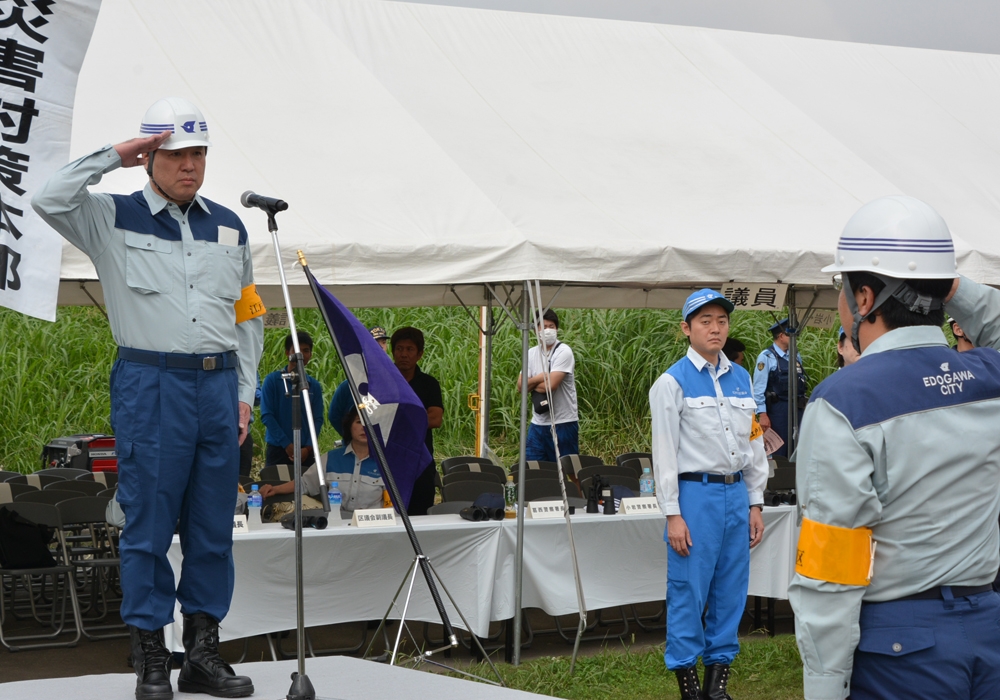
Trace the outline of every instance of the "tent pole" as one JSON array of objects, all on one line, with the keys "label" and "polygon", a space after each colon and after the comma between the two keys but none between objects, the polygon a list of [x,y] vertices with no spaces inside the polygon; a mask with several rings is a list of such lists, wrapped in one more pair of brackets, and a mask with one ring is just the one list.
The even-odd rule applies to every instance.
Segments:
[{"label": "tent pole", "polygon": [[481,328],[486,330],[482,351],[481,363],[483,368],[480,383],[480,430],[481,440],[478,446],[479,456],[483,456],[487,451],[483,448],[488,445],[489,439],[492,375],[492,347],[494,331],[494,325],[492,307],[492,297],[486,293],[486,306],[481,307]]},{"label": "tent pole", "polygon": [[793,454],[797,443],[798,429],[798,400],[797,396],[798,382],[797,340],[799,332],[799,325],[795,302],[795,294],[794,285],[789,285],[787,294],[789,311],[789,345],[788,358],[789,364],[788,389],[789,395],[788,408],[789,414],[787,419],[788,431],[788,443],[786,454],[790,459]]},{"label": "tent pole", "polygon": [[519,666],[520,660],[522,625],[521,615],[522,609],[523,543],[524,527],[524,487],[526,472],[526,444],[527,440],[528,372],[529,323],[528,292],[528,281],[524,281],[522,289],[520,323],[522,347],[521,368],[521,400],[518,481],[518,500],[516,529],[515,578],[513,632],[513,651],[512,662],[514,666]]}]

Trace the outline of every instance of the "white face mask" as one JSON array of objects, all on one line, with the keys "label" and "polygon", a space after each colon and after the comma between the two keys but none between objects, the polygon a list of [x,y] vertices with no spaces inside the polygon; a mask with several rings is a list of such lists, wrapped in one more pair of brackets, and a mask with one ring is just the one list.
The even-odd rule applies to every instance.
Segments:
[{"label": "white face mask", "polygon": [[557,339],[557,329],[551,329],[547,328],[542,330],[542,337],[543,343],[547,346],[553,345]]}]

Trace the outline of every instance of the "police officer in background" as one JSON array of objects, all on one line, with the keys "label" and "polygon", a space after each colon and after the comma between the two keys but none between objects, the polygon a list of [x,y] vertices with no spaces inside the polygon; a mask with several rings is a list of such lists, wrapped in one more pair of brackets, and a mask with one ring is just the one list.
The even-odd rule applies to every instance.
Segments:
[{"label": "police officer in background", "polygon": [[[102,282],[112,334],[119,348],[111,376],[111,424],[117,440],[119,479],[117,499],[127,517],[120,541],[122,601],[120,614],[130,630],[137,700],[170,700],[170,654],[164,646],[162,628],[173,621],[175,599],[181,603],[185,656],[178,680],[179,691],[238,698],[254,693],[250,678],[235,675],[218,653],[219,621],[227,615],[233,593],[232,522],[238,491],[239,447],[247,432],[262,349],[264,308],[256,291],[246,229],[235,213],[198,195],[203,180],[209,143],[207,123],[198,108],[184,99],[168,98],[156,102],[144,115],[137,138],[86,155],[55,173],[32,200],[33,207],[55,230],[90,257]],[[114,169],[143,166],[149,179],[143,190],[129,195],[93,194],[86,189]],[[167,555],[176,526],[184,561],[177,586]]]},{"label": "police officer in background", "polygon": [[[840,318],[862,360],[831,375],[815,389],[805,414],[797,450],[797,483],[801,520],[795,575],[789,587],[803,669],[806,700],[907,698],[921,700],[996,698],[1000,690],[1000,598],[991,587],[1000,565],[1000,434],[1000,355],[993,348],[1000,348],[1000,292],[957,277],[952,237],[943,219],[928,205],[911,197],[889,196],[866,204],[846,223],[833,264],[823,270],[840,275]],[[978,347],[960,355],[949,348],[942,330],[945,304]]]},{"label": "police officer in background", "polygon": [[[789,437],[788,415],[789,409],[789,373],[790,369],[789,354],[790,338],[787,331],[789,318],[785,318],[772,325],[769,329],[772,334],[773,344],[761,352],[757,359],[753,380],[754,399],[757,406],[758,420],[764,431],[771,427],[786,443],[773,453],[774,456],[786,456]],[[796,359],[799,423],[806,403],[807,378],[802,367],[801,356],[797,353]]]}]

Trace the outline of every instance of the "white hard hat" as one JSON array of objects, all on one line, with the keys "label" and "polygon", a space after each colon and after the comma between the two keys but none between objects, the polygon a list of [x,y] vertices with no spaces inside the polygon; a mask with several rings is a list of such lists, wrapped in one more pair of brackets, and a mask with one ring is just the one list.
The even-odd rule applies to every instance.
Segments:
[{"label": "white hard hat", "polygon": [[847,223],[839,239],[834,264],[823,268],[823,272],[839,272],[862,271],[899,279],[931,279],[954,278],[958,276],[952,237],[945,221],[932,207],[922,201],[908,196],[894,195],[877,199],[862,206]]},{"label": "white hard hat", "polygon": [[[834,264],[823,268],[823,272],[843,273],[864,272],[875,275],[886,285],[876,296],[867,314],[871,314],[892,296],[911,312],[926,315],[943,307],[943,300],[916,292],[905,280],[954,278],[958,276],[953,241],[945,221],[930,205],[912,197],[893,195],[877,199],[862,206],[847,223],[839,239]],[[848,277],[843,277],[845,297],[853,318],[850,336],[856,351],[861,352],[858,334],[862,319]]]},{"label": "white hard hat", "polygon": [[173,150],[198,146],[209,147],[208,128],[202,112],[192,103],[182,98],[170,97],[158,100],[146,112],[140,126],[140,138],[171,131],[172,135],[158,149]]}]

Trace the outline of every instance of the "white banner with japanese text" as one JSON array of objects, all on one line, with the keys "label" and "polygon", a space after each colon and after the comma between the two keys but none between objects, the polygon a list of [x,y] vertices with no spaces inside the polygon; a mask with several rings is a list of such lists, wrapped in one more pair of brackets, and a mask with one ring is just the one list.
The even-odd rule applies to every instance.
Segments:
[{"label": "white banner with japanese text", "polygon": [[52,173],[68,162],[73,110],[78,75],[91,38],[101,2],[97,0],[0,0],[0,305],[47,321],[55,321],[63,239],[39,218],[30,206],[31,197]]}]

